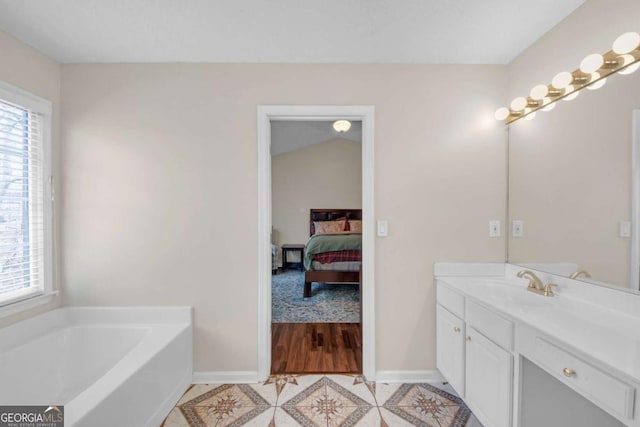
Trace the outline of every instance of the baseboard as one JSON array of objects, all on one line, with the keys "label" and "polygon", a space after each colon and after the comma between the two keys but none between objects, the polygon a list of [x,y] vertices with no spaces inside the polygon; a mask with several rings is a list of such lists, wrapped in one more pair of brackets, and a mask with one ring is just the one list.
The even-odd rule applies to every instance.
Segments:
[{"label": "baseboard", "polygon": [[194,372],[192,380],[194,384],[201,384],[220,383],[224,384],[245,383],[254,383],[259,382],[257,371],[202,371],[200,372]]},{"label": "baseboard", "polygon": [[375,381],[381,383],[428,383],[445,382],[446,380],[438,370],[428,370],[424,371],[377,371]]}]

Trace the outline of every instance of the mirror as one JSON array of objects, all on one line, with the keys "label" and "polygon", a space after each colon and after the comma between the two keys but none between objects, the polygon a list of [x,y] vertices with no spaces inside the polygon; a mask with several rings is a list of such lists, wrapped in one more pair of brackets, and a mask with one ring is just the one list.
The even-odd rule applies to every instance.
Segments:
[{"label": "mirror", "polygon": [[[604,87],[598,90],[582,90],[574,101],[558,101],[555,109],[548,112],[539,112],[533,121],[520,120],[509,126],[508,254],[508,262],[566,276],[584,270],[577,279],[599,284],[613,285],[634,290],[639,288],[638,267],[640,260],[637,249],[638,222],[632,216],[637,214],[633,206],[632,194],[639,185],[632,185],[633,155],[640,156],[633,148],[634,110],[640,109],[640,71],[630,75],[615,75],[610,77]],[[521,237],[514,237],[513,220],[521,222]],[[640,145],[640,123],[636,123],[635,144]]]}]

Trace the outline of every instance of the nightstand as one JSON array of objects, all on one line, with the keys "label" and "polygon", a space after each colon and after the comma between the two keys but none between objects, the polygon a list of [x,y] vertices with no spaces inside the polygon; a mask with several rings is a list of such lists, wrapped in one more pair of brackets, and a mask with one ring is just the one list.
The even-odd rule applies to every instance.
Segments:
[{"label": "nightstand", "polygon": [[[285,244],[281,246],[282,248],[282,260],[283,270],[291,268],[299,268],[301,272],[304,270],[304,266],[303,262],[304,258],[304,251],[305,245],[299,244]],[[287,253],[295,253],[297,252],[300,258],[300,262],[289,262],[287,258]]]}]

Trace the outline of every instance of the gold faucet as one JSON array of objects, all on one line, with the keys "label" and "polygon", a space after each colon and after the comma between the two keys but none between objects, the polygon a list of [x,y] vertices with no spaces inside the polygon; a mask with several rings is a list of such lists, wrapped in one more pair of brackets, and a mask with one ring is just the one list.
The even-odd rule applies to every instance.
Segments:
[{"label": "gold faucet", "polygon": [[578,270],[570,275],[571,280],[572,279],[576,279],[582,275],[583,276],[586,278],[591,278],[591,274],[586,270]]},{"label": "gold faucet", "polygon": [[532,292],[548,297],[554,296],[554,294],[551,287],[557,287],[557,285],[550,283],[545,286],[538,276],[531,271],[527,270],[523,270],[517,273],[517,277],[522,278],[527,278],[529,281],[528,287],[527,289]]},{"label": "gold faucet", "polygon": [[541,280],[537,276],[536,274],[531,271],[527,270],[523,270],[517,273],[517,277],[522,278],[526,278],[529,280],[528,289],[530,290],[535,289],[540,291],[544,290],[544,286]]}]

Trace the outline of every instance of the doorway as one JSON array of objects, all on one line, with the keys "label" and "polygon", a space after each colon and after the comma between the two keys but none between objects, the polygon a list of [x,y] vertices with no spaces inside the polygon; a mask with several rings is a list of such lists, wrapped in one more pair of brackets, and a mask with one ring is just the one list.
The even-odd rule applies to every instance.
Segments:
[{"label": "doorway", "polygon": [[272,278],[272,304],[271,375],[323,373],[362,374],[362,356],[360,322],[359,272],[361,265],[362,238],[362,166],[361,121],[271,121],[271,152],[272,254],[274,263]]},{"label": "doorway", "polygon": [[362,122],[362,218],[362,268],[360,289],[362,306],[362,373],[369,380],[375,380],[374,274],[373,181],[374,158],[373,153],[373,107],[369,106],[258,106],[258,175],[259,251],[258,256],[259,278],[258,282],[259,310],[258,338],[259,366],[259,378],[266,379],[271,371],[271,340],[272,304],[271,297],[272,287],[271,276],[273,271],[271,243],[272,221],[272,202],[271,139],[272,123],[282,121],[316,121],[332,122],[339,119]]}]

